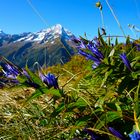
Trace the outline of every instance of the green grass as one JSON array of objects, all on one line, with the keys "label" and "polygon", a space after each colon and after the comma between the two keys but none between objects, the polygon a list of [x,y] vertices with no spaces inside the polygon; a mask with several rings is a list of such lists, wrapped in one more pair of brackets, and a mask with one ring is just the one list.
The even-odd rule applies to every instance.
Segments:
[{"label": "green grass", "polygon": [[[25,105],[25,101],[31,96],[31,94],[36,90],[32,88],[22,87],[17,86],[19,87],[13,87],[0,89],[0,121],[1,119],[0,125],[1,123],[0,132],[0,138],[3,139],[57,139],[61,139],[59,135],[64,132],[68,133],[67,135],[69,136],[69,130],[73,127],[75,127],[72,123],[70,127],[66,127],[69,125],[70,118],[67,116],[72,116],[70,115],[66,116],[66,120],[61,122],[60,118],[58,118],[58,121],[54,119],[51,120],[51,125],[50,122],[50,116],[53,110],[54,110],[54,106],[51,99],[51,95],[45,95],[45,94],[34,100],[26,104]],[[87,61],[82,57],[78,56],[74,56],[71,61],[64,65],[63,66],[59,65],[47,68],[45,71],[48,72],[48,71],[55,74],[55,75],[59,76],[59,80],[58,81],[60,86],[64,86],[64,90],[66,90],[67,94],[71,94],[74,91],[82,77],[84,77],[85,73],[89,73],[89,69],[85,71],[85,67],[89,66],[90,62],[88,64]],[[60,101],[57,101],[58,103],[55,105],[58,106]]]}]

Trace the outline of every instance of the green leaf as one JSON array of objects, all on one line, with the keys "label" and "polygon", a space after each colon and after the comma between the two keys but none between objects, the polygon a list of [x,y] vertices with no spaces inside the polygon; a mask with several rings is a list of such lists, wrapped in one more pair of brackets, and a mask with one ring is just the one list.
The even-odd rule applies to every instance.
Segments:
[{"label": "green leaf", "polygon": [[28,102],[42,95],[43,94],[40,89],[36,89],[36,91],[25,101]]},{"label": "green leaf", "polygon": [[42,126],[46,126],[48,124],[48,120],[47,119],[44,119],[40,120],[40,125]]},{"label": "green leaf", "polygon": [[101,87],[104,85],[107,80],[107,79],[113,71],[112,69],[108,71],[105,73],[105,76],[103,80],[102,81]]},{"label": "green leaf", "polygon": [[93,128],[100,129],[104,126],[111,122],[112,122],[117,119],[120,118],[122,118],[122,113],[120,112],[107,111],[109,112],[105,113],[102,115],[101,116],[98,120],[94,126],[95,127]]},{"label": "green leaf", "polygon": [[127,86],[129,85],[130,81],[132,81],[132,78],[128,76],[124,77],[124,78],[119,85],[118,90],[119,93],[122,93]]},{"label": "green leaf", "polygon": [[126,45],[130,44],[130,38],[131,37],[127,36],[126,41]]},{"label": "green leaf", "polygon": [[136,113],[136,117],[138,117],[140,114],[140,109],[139,111],[140,105],[139,99],[140,87],[140,81],[139,81],[136,92],[135,92],[134,96],[134,100],[135,106],[134,104],[134,109]]},{"label": "green leaf", "polygon": [[65,105],[63,101],[53,112],[51,115],[52,117],[56,117],[59,113],[65,109]]},{"label": "green leaf", "polygon": [[90,41],[86,39],[81,36],[80,35],[80,39],[85,43],[88,44],[89,42]]},{"label": "green leaf", "polygon": [[[100,107],[103,111],[104,103],[106,101],[110,100],[111,99],[115,97],[117,93],[114,92],[111,92],[112,91],[108,92],[104,96],[103,95],[99,97],[99,99],[97,100],[97,102],[96,102],[95,107]],[[115,103],[106,103],[107,106],[109,107],[109,106],[114,110],[116,108]],[[113,108],[114,107],[114,109]],[[115,106],[115,107],[114,106]]]},{"label": "green leaf", "polygon": [[87,103],[81,98],[80,97],[77,101],[69,104],[68,104],[67,108],[69,112],[70,111],[75,108],[80,108],[88,106],[87,105]]},{"label": "green leaf", "polygon": [[[140,56],[135,57],[132,61],[131,64],[131,65],[134,69],[139,71],[140,69]],[[139,55],[139,54],[138,53],[138,55]]]},{"label": "green leaf", "polygon": [[30,101],[42,95],[43,94],[50,94],[57,97],[61,97],[61,92],[60,94],[59,90],[55,89],[51,88],[53,89],[48,89],[48,88],[44,86],[42,87],[41,87],[37,89],[36,90],[27,100],[26,102]]},{"label": "green leaf", "polygon": [[81,98],[80,98],[76,101],[75,105],[79,108],[87,106],[87,103]]},{"label": "green leaf", "polygon": [[115,103],[112,103],[108,102],[110,103],[106,103],[107,108],[109,108],[111,110],[117,111],[117,108]]},{"label": "green leaf", "polygon": [[115,46],[118,45],[118,38],[116,38],[115,41]]},{"label": "green leaf", "polygon": [[18,81],[22,84],[23,84],[28,80],[26,76],[22,75],[18,75],[17,78]]},{"label": "green leaf", "polygon": [[44,93],[46,94],[50,94],[57,97],[61,97],[61,94],[59,90],[57,89],[52,88],[50,89],[45,91],[44,89]]},{"label": "green leaf", "polygon": [[111,39],[112,38],[108,37],[108,44],[110,47],[111,43]]},{"label": "green leaf", "polygon": [[134,79],[138,79],[140,75],[140,69],[139,71],[133,72],[131,74]]},{"label": "green leaf", "polygon": [[30,77],[33,83],[35,83],[40,86],[44,86],[44,84],[38,76],[28,69],[27,65],[26,68],[26,70]]},{"label": "green leaf", "polygon": [[105,97],[104,96],[100,96],[98,100],[97,101],[94,106],[95,106],[95,108],[99,107],[102,111],[104,110],[103,107]]},{"label": "green leaf", "polygon": [[91,117],[92,116],[85,116],[83,117],[78,119],[75,124],[77,126],[85,126],[88,122],[89,119],[90,121]]}]

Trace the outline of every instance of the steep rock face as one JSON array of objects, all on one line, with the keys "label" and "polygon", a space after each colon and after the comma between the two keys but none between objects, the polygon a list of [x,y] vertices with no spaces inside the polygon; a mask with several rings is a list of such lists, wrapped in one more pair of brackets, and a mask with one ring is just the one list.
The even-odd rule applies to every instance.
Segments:
[{"label": "steep rock face", "polygon": [[59,63],[63,63],[67,62],[74,53],[74,47],[71,46],[71,40],[74,36],[71,32],[64,28],[59,24],[56,25],[50,28],[41,30],[41,31],[35,33],[27,32],[29,33],[15,34],[13,35],[7,34],[0,30],[0,55],[4,56],[8,59],[13,62],[17,65],[24,67],[26,63],[27,63],[29,67],[33,66],[35,62],[38,62],[41,66],[45,64],[46,65],[51,66],[49,65],[54,65]]}]

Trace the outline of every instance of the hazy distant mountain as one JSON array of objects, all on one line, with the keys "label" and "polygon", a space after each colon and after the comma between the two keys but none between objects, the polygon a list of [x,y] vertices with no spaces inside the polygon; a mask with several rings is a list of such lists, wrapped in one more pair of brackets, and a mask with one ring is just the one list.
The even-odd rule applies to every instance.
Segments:
[{"label": "hazy distant mountain", "polygon": [[27,62],[30,67],[32,67],[35,62],[39,62],[40,65],[42,65],[46,62],[47,65],[54,65],[60,63],[64,63],[69,60],[70,56],[74,54],[74,48],[69,44],[71,44],[71,40],[74,36],[71,32],[64,28],[59,24],[56,25],[50,28],[41,30],[41,31],[35,33],[27,32],[29,33],[15,34],[12,35],[4,33],[1,29],[0,32],[0,55],[4,56],[11,61],[18,65],[22,67],[24,67]]}]

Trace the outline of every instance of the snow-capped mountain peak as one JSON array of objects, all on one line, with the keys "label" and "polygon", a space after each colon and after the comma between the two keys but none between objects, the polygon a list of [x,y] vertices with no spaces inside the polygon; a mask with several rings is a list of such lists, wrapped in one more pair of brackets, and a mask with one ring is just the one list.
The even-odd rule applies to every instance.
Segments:
[{"label": "snow-capped mountain peak", "polygon": [[54,32],[55,33],[61,34],[62,32],[62,28],[63,28],[60,24],[56,24],[56,25],[52,27],[52,29]]},{"label": "snow-capped mountain peak", "polygon": [[72,36],[74,35],[69,31],[61,26],[60,24],[56,24],[56,25],[46,29],[44,29],[38,32],[34,33],[30,33],[23,37],[23,36],[14,42],[24,41],[37,42],[39,42],[37,43],[43,42],[43,43],[51,41],[50,42],[54,41],[54,39],[55,39],[62,36],[66,36],[67,38],[67,39]]}]

